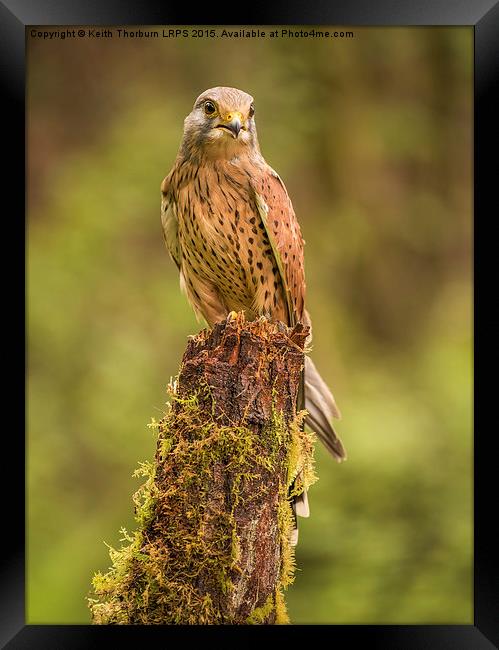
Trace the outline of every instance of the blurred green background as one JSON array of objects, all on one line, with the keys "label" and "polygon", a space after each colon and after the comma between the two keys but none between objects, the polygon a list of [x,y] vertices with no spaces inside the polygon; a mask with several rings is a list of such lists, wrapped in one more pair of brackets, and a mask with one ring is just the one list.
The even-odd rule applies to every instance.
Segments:
[{"label": "blurred green background", "polygon": [[301,522],[297,577],[286,598],[293,623],[472,623],[472,348],[471,344],[472,112],[472,28],[356,28],[354,39],[238,39],[28,40],[28,316],[29,320],[28,487],[28,623],[88,623],[90,619],[85,600],[93,573],[111,565],[104,541],[119,547],[119,527],[134,528],[132,494],[141,482],[131,476],[139,461],[153,458],[156,440],[147,423],[162,416],[169,377],[176,374],[187,336],[201,329],[179,288],[177,272],[164,247],[159,216],[160,184],[175,159],[185,116],[199,93],[215,85],[233,85],[254,94],[261,152],[285,180],[305,237],[308,307],[314,320],[314,359],[334,393],[344,417],[337,427],[349,452],[349,462],[339,466],[317,445],[318,482],[310,491],[312,517]]}]

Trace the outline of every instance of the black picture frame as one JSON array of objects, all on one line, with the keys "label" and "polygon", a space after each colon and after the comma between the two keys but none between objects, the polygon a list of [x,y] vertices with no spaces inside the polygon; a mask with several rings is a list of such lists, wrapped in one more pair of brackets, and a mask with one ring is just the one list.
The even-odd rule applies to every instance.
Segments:
[{"label": "black picture frame", "polygon": [[[21,360],[26,360],[26,316],[23,295],[25,275],[25,224],[20,215],[25,211],[25,130],[24,109],[25,87],[25,30],[28,25],[167,25],[212,24],[214,14],[226,24],[289,24],[302,25],[397,26],[464,25],[473,27],[475,48],[474,171],[475,176],[474,211],[474,325],[484,324],[486,332],[475,338],[475,371],[479,339],[485,357],[491,357],[495,320],[482,317],[482,294],[476,288],[481,280],[493,277],[495,239],[487,236],[487,225],[493,233],[493,221],[498,212],[494,194],[497,178],[498,131],[495,122],[499,81],[499,0],[435,0],[431,2],[419,0],[352,0],[348,2],[314,1],[302,4],[296,0],[285,3],[220,4],[217,12],[210,2],[194,16],[189,7],[158,0],[149,2],[82,0],[0,0],[0,66],[5,114],[3,122],[2,149],[4,158],[3,199],[10,199],[12,208],[4,214],[4,252],[12,253],[3,275],[4,323],[9,327],[3,342],[4,359],[11,363],[4,414],[4,455],[12,472],[7,480],[4,473],[3,508],[4,548],[0,560],[0,646],[11,649],[113,647],[126,642],[193,642],[193,635],[201,634],[204,643],[221,639],[252,644],[264,634],[269,642],[296,634],[293,627],[245,627],[175,628],[167,626],[135,627],[25,625],[25,439],[21,432],[22,406],[15,407],[19,395],[24,395],[25,380]],[[495,419],[481,427],[475,426],[474,463],[475,470],[474,605],[474,625],[435,625],[391,626],[355,625],[307,626],[306,633],[325,632],[327,643],[340,648],[359,643],[362,647],[404,650],[420,649],[485,650],[499,646],[499,612],[497,554],[494,531],[496,458],[494,453]],[[476,414],[478,397],[490,407],[495,401],[484,398],[487,386],[474,394]]]}]

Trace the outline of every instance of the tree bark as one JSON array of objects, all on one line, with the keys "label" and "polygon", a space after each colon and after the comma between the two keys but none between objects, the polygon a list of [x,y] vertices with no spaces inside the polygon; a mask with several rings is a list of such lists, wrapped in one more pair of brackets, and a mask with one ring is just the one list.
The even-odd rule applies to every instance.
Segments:
[{"label": "tree bark", "polygon": [[293,330],[264,319],[247,323],[240,313],[189,340],[175,385],[171,387],[171,407],[158,425],[158,442],[154,464],[142,464],[142,473],[148,479],[135,496],[138,531],[124,536],[130,544],[117,551],[111,548],[113,567],[106,575],[97,574],[93,580],[95,598],[89,599],[94,623],[212,623],[231,624],[288,622],[282,591],[293,580],[294,558],[289,538],[294,523],[288,491],[299,473],[298,490],[313,481],[312,437],[301,429],[296,403],[308,329],[298,324]]}]

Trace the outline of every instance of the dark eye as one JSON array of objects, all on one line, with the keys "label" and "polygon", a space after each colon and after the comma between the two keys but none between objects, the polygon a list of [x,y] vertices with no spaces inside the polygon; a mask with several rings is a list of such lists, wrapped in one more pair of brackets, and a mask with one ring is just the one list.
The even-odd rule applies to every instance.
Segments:
[{"label": "dark eye", "polygon": [[204,105],[204,110],[206,114],[206,115],[210,116],[212,115],[216,112],[216,108],[213,102],[209,101],[206,101]]},{"label": "dark eye", "polygon": [[253,116],[255,112],[254,106],[252,103],[249,110],[249,116],[250,118],[253,117]]}]

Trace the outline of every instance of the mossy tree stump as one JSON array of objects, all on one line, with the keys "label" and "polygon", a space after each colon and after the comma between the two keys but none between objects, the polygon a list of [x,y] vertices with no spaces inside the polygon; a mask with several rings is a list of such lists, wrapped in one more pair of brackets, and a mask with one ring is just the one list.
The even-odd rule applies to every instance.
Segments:
[{"label": "mossy tree stump", "polygon": [[189,339],[177,381],[170,389],[172,399],[166,416],[157,424],[158,440],[154,463],[142,463],[139,472],[147,479],[134,497],[138,530],[130,534],[123,530],[126,545],[118,550],[110,549],[113,566],[106,575],[98,574],[93,579],[94,592],[89,600],[94,624],[204,624],[280,623],[288,621],[282,591],[293,580],[294,556],[289,540],[293,522],[289,493],[291,484],[297,493],[313,481],[313,437],[300,429],[301,415],[296,413],[296,402],[308,329],[298,325],[292,330],[264,319],[247,323],[241,313]]}]

